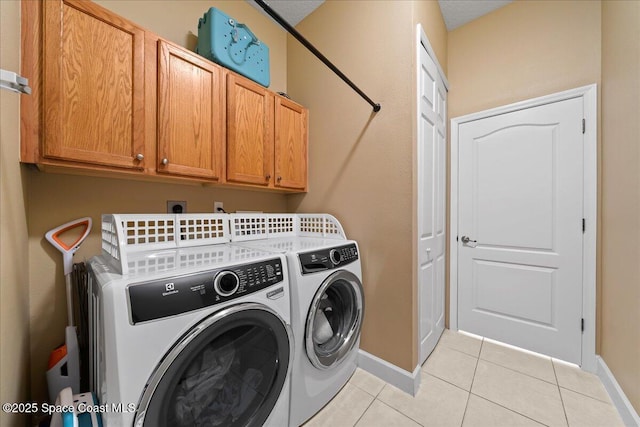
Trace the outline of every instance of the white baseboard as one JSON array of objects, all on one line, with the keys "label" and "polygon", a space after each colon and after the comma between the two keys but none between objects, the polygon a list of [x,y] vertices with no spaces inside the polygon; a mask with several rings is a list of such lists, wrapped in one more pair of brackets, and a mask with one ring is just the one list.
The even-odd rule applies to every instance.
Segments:
[{"label": "white baseboard", "polygon": [[600,356],[596,356],[598,365],[597,372],[598,377],[600,378],[614,405],[618,411],[626,427],[640,427],[640,418],[613,375],[604,361]]},{"label": "white baseboard", "polygon": [[361,349],[360,348],[358,356],[358,366],[362,369],[372,374],[403,391],[415,397],[420,385],[420,366],[417,366],[412,373],[398,367]]}]

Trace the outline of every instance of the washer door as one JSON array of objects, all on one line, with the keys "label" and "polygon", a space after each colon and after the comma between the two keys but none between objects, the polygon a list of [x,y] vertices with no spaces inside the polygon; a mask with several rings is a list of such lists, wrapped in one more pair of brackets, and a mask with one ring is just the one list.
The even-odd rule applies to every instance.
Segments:
[{"label": "washer door", "polygon": [[142,396],[135,419],[135,426],[171,427],[216,426],[262,426],[269,416],[279,397],[287,379],[292,343],[289,329],[279,316],[268,308],[259,304],[247,303],[230,307],[214,314],[198,324],[182,337],[164,358],[154,372]]},{"label": "washer door", "polygon": [[358,277],[346,270],[340,270],[330,275],[322,284],[313,299],[307,318],[305,334],[305,345],[308,358],[317,369],[328,369],[338,364],[349,354],[356,344],[360,333],[364,309],[363,304],[364,297],[362,284]]}]

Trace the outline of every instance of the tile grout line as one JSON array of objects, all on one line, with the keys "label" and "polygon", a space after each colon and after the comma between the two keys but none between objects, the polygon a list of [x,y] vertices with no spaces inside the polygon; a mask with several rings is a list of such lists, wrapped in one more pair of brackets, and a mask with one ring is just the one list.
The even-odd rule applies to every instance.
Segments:
[{"label": "tile grout line", "polygon": [[[471,357],[479,357],[479,354],[476,356],[467,352],[461,350],[456,348],[451,347],[445,344],[442,344],[443,347],[445,347],[450,350],[458,352]],[[479,341],[481,341],[481,348],[483,339]],[[428,358],[427,359],[428,361]],[[426,361],[425,362],[426,364]]]},{"label": "tile grout line", "polygon": [[[556,378],[556,383],[551,382],[547,380],[534,376],[524,372],[519,371],[515,369],[508,367],[496,362],[489,360],[485,359],[481,359],[484,361],[491,364],[511,371],[514,372],[524,375],[530,378],[539,380],[551,385],[560,385],[558,384],[557,375]],[[555,375],[555,369],[554,371],[554,377]],[[553,368],[553,364],[552,362],[552,366]]]},{"label": "tile grout line", "polygon": [[[354,383],[352,383],[349,381],[348,383],[366,393],[374,397],[374,399],[377,399],[378,395],[381,393],[384,388],[388,383],[384,382],[384,384],[382,388],[374,395],[362,387]],[[383,380],[382,380],[380,381],[385,381]]]},{"label": "tile grout line", "polygon": [[414,422],[419,426],[424,427],[424,425],[419,422],[408,415],[397,409],[389,405],[383,401],[377,398],[382,392],[385,387],[390,384],[385,382],[385,384],[378,393],[374,396],[362,388],[355,384],[350,384],[373,397],[374,397],[372,401],[368,406],[360,417],[356,421],[353,426],[355,427],[365,414],[371,407],[375,401],[377,401],[401,415],[409,419]]},{"label": "tile grout line", "polygon": [[[482,351],[484,344],[484,339],[482,337],[480,351],[477,358],[476,369],[472,380],[471,389],[475,380],[475,376],[477,369],[480,360],[510,371],[519,374],[526,376],[532,379],[541,381],[550,385],[555,385],[558,389],[563,407],[563,411],[568,425],[568,418],[560,390],[560,386],[555,369],[552,358],[549,358],[554,373],[555,383],[549,381],[511,368],[490,360],[485,359],[481,357]],[[481,398],[497,405],[511,412],[515,413],[542,425],[547,425],[540,421],[500,404],[480,395],[475,394],[469,390],[469,399],[471,395]],[[462,390],[467,391],[463,388],[444,379],[436,375],[429,373],[431,375]],[[451,350],[473,357],[470,354],[455,348],[446,345],[442,345]],[[608,403],[591,396],[576,392],[577,393],[602,403]],[[468,400],[463,419],[463,423],[466,415],[468,404]],[[573,390],[563,387],[569,391],[573,391]]]},{"label": "tile grout line", "polygon": [[478,365],[480,360],[480,356],[482,352],[482,348],[484,344],[484,337],[481,341],[481,343],[473,374],[472,381],[470,385],[468,393],[467,400],[461,423],[461,427],[464,425],[464,421],[467,413],[469,403],[471,395],[471,392],[475,378],[477,370]]},{"label": "tile grout line", "polygon": [[[442,378],[438,375],[425,370],[426,361],[421,367],[421,371],[428,375],[438,379],[461,390],[466,392],[470,392],[471,386],[473,383],[473,377],[472,382],[468,390],[444,378]],[[484,338],[480,339],[481,343],[480,349],[477,356],[475,356],[443,344],[443,346],[450,350],[451,350],[469,357],[475,358],[477,359],[476,364],[477,369],[477,365],[481,349],[482,349],[482,342]],[[475,374],[475,368],[474,370],[474,376]]]},{"label": "tile grout line", "polygon": [[[485,359],[481,357],[482,351],[484,347],[484,340],[482,337],[479,351],[477,357],[459,349],[444,345],[445,348],[470,357],[476,357],[476,363],[471,384],[468,390],[442,378],[435,374],[424,371],[424,363],[421,369],[421,371],[443,382],[453,386],[460,390],[467,392],[467,399],[461,425],[464,425],[471,395],[500,407],[509,412],[519,415],[536,423],[542,426],[548,426],[548,425],[531,417],[481,395],[472,392],[471,390],[475,382],[475,378],[480,360],[515,373],[552,385],[556,385],[559,394],[565,417],[566,425],[569,425],[568,416],[561,390],[564,389],[584,397],[607,405],[612,406],[611,402],[605,401],[590,395],[585,394],[567,387],[560,386],[556,368],[552,358],[548,358],[552,365],[555,380],[555,384],[548,380],[520,371],[490,360]],[[354,426],[361,421],[364,416],[376,400],[386,407],[416,423],[417,425],[425,427],[424,425],[407,414],[379,399],[379,397],[386,386],[391,384],[384,382],[383,386],[375,395],[362,387],[353,383],[351,384],[360,390],[373,397],[373,399],[361,415],[355,422]]]},{"label": "tile grout line", "polygon": [[406,414],[399,410],[376,398],[374,401],[376,400],[387,407],[398,413],[408,419],[414,422],[418,425],[422,427],[424,427],[424,425],[411,417],[407,414]]},{"label": "tile grout line", "polygon": [[[372,400],[367,407],[360,416],[353,424],[352,426],[355,427],[362,418],[366,413],[368,410],[376,400],[376,396],[375,398],[374,396]],[[359,388],[360,387],[354,386],[357,388]],[[369,395],[371,396],[370,393]]]},{"label": "tile grout line", "polygon": [[611,405],[609,406],[614,406],[612,402],[610,401],[606,401],[595,397],[591,395],[586,394],[568,387],[562,386],[558,384],[560,388],[580,395],[581,396],[594,400],[601,403]]},{"label": "tile grout line", "polygon": [[[576,393],[589,398],[606,404],[613,405],[610,395],[609,397],[607,391],[608,400],[604,400],[593,395],[587,394],[573,388],[566,386],[561,386],[555,369],[554,358],[551,358],[552,364],[556,378],[557,383],[560,388],[569,391]],[[598,382],[604,387],[601,379],[597,378]],[[562,364],[564,362],[560,359],[556,359],[559,360],[559,364]],[[579,368],[578,366],[578,370],[583,373],[586,372]]]},{"label": "tile grout line", "polygon": [[[471,392],[470,390],[470,394],[499,406],[509,411],[522,416],[544,426],[549,427],[548,425],[538,420],[532,418],[513,409],[491,400],[486,397]],[[484,338],[482,341],[480,352],[478,356],[478,365],[480,360],[505,369],[527,376],[531,378],[540,380],[539,378],[530,376],[526,374],[508,368],[494,362],[489,361],[481,358],[482,350],[484,343]],[[472,381],[472,387],[475,380],[475,370],[474,372],[474,377]],[[477,364],[476,366],[476,372],[477,370]],[[466,408],[465,410],[465,416],[466,414]],[[550,385],[551,383],[546,382]],[[555,370],[554,373],[555,376]]]},{"label": "tile grout line", "polygon": [[559,395],[563,409],[567,426],[569,426],[568,416],[560,388],[559,382],[553,361],[552,362],[552,367],[554,372],[554,376],[556,377],[557,386]]},{"label": "tile grout line", "polygon": [[477,394],[473,393],[469,393],[476,397],[496,405],[510,412],[512,412],[530,420],[538,424],[542,425],[546,427],[550,427],[549,425],[542,422],[527,415],[521,413],[500,403],[494,401],[484,396]]},{"label": "tile grout line", "polygon": [[470,392],[470,390],[468,390],[460,386],[440,377],[440,376],[437,375],[426,371],[424,373],[445,383],[465,392]]},{"label": "tile grout line", "polygon": [[386,386],[391,384],[380,378],[379,378],[372,374],[370,374],[370,375],[383,382],[382,387],[380,387],[380,392],[379,390],[376,394],[372,394],[368,391],[362,387],[361,387],[357,384],[351,382],[351,378],[350,377],[348,383],[357,388],[363,391],[369,395],[369,396],[373,396],[374,399],[377,399],[380,395]]}]

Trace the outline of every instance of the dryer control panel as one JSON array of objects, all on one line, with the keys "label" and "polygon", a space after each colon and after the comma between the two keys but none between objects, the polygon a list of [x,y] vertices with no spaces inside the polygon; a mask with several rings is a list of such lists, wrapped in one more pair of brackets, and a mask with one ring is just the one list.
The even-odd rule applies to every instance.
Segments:
[{"label": "dryer control panel", "polygon": [[332,248],[303,253],[298,254],[302,270],[302,274],[308,274],[333,269],[348,264],[357,260],[359,256],[357,246],[353,243],[348,245]]},{"label": "dryer control panel", "polygon": [[129,304],[130,320],[132,324],[168,317],[214,305],[245,296],[272,286],[284,280],[282,263],[280,257],[271,260],[219,269],[188,275],[167,278],[146,282],[129,284],[127,290]]}]

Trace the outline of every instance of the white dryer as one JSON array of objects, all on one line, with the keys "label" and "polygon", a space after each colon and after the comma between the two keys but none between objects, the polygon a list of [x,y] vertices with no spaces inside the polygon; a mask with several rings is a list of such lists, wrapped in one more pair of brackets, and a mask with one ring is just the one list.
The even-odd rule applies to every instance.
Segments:
[{"label": "white dryer", "polygon": [[[103,255],[90,259],[92,355],[91,384],[100,402],[100,411],[107,427],[118,426],[285,426],[289,424],[290,374],[292,368],[293,338],[290,323],[290,299],[286,259],[281,255],[219,243],[228,240],[228,220],[225,215],[194,216],[186,215],[103,215]],[[187,246],[203,242],[214,243],[206,246]]]},{"label": "white dryer", "polygon": [[[283,226],[285,215],[263,215],[266,232],[262,234],[251,216],[231,214],[231,234],[237,238],[234,244],[249,248],[286,254],[291,290],[291,310],[295,347],[291,385],[290,423],[294,426],[300,425],[310,418],[331,400],[347,382],[356,369],[361,327],[364,314],[364,297],[359,249],[355,241],[347,240],[340,224],[333,216],[325,214],[290,215],[292,224]],[[242,223],[245,230],[253,230],[249,233],[240,233],[233,226]],[[251,239],[259,235],[262,239]]]}]

